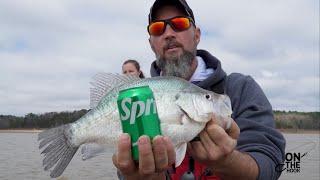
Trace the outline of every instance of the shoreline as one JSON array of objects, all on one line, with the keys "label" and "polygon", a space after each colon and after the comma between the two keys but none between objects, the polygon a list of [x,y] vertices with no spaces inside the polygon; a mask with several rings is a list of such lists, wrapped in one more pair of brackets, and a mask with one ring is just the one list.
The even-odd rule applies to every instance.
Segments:
[{"label": "shoreline", "polygon": [[43,131],[45,129],[0,129],[0,133],[38,133]]},{"label": "shoreline", "polygon": [[[320,130],[312,130],[296,129],[277,129],[279,132],[287,134],[320,134]],[[0,129],[0,133],[37,133],[41,132],[46,129]]]},{"label": "shoreline", "polygon": [[320,130],[313,130],[297,129],[277,129],[279,132],[287,134],[320,134]]}]

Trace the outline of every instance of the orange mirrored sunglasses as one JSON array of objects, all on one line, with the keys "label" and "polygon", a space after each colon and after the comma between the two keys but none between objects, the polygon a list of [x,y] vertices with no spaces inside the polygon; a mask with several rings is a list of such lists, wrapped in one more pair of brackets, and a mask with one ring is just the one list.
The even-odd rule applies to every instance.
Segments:
[{"label": "orange mirrored sunglasses", "polygon": [[194,24],[192,19],[188,17],[177,16],[169,19],[163,20],[155,21],[149,24],[147,28],[149,34],[154,36],[158,36],[162,35],[165,31],[167,24],[169,24],[174,31],[179,32],[189,29],[192,23]]}]

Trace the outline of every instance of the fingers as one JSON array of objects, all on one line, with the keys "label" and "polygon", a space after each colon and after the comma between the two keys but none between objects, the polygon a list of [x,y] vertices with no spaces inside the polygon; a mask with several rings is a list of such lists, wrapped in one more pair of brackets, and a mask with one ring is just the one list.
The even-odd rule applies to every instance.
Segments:
[{"label": "fingers", "polygon": [[196,141],[188,143],[188,153],[191,153],[189,154],[200,162],[202,162],[206,160],[207,160],[207,151],[202,144],[201,141]]},{"label": "fingers", "polygon": [[148,136],[143,135],[143,136],[140,137],[138,141],[139,155],[139,170],[140,174],[145,175],[151,174],[155,172],[155,164],[154,157],[150,140]]},{"label": "fingers", "polygon": [[207,158],[213,160],[214,160],[218,159],[220,154],[221,154],[219,149],[218,144],[217,146],[208,134],[207,131],[202,131],[200,134],[200,139],[202,143],[203,147],[203,149],[205,149],[207,153]]},{"label": "fingers", "polygon": [[[205,131],[201,132],[200,137],[201,140],[204,146],[207,150],[210,150],[209,155],[212,159],[216,160],[221,157],[229,154],[233,151],[236,146],[236,139],[234,139],[227,134],[226,131],[216,124],[211,124],[211,125],[207,127]],[[216,152],[215,153],[214,155],[212,151]]]},{"label": "fingers", "polygon": [[124,174],[129,174],[134,172],[136,168],[135,167],[134,161],[133,161],[131,153],[131,145],[130,136],[127,134],[125,133],[121,135],[118,142],[118,153],[114,155],[113,155],[112,159],[115,166]]},{"label": "fingers", "polygon": [[139,157],[139,161],[138,165],[133,161],[131,153],[131,149],[130,138],[127,133],[120,136],[118,144],[118,154],[113,155],[112,159],[115,166],[120,170],[123,175],[133,177],[133,176],[142,177],[148,177],[157,173],[163,172],[175,162],[175,154],[174,147],[171,141],[168,137],[158,136],[153,139],[152,144],[149,137],[144,135],[140,137],[138,141]]},{"label": "fingers", "polygon": [[168,166],[170,166],[175,163],[176,156],[173,143],[172,142],[170,139],[171,138],[165,137],[164,136],[164,140],[166,147],[168,159]]},{"label": "fingers", "polygon": [[227,132],[229,135],[230,136],[234,139],[238,139],[238,138],[240,134],[240,129],[234,120],[232,120],[231,124],[230,129],[227,130]]},{"label": "fingers", "polygon": [[153,149],[154,155],[155,167],[157,172],[161,172],[165,170],[168,166],[168,157],[166,148],[166,144],[163,137],[161,136],[156,136],[153,140]]},{"label": "fingers", "polygon": [[153,140],[151,145],[150,143],[150,139],[146,136],[141,136],[139,139],[139,144],[138,142],[139,150],[139,168],[140,173],[146,175],[151,173],[152,172],[163,172],[175,162],[175,155],[174,146],[172,142],[168,137],[158,136],[156,136]]},{"label": "fingers", "polygon": [[213,163],[219,160],[224,159],[228,155],[232,153],[236,146],[238,137],[240,132],[239,128],[235,122],[231,118],[231,125],[229,130],[227,131],[219,124],[220,120],[214,118],[209,122],[208,122],[205,129],[199,135],[201,141],[189,142],[188,150],[192,156],[199,161],[206,163]]},{"label": "fingers", "polygon": [[[211,121],[208,122],[206,126],[206,127],[210,127],[211,125],[216,124],[224,129],[228,135],[234,139],[238,139],[240,133],[240,129],[236,123],[232,118],[224,118],[220,116],[214,116]],[[227,130],[226,128],[228,123],[230,123],[230,126]]]}]

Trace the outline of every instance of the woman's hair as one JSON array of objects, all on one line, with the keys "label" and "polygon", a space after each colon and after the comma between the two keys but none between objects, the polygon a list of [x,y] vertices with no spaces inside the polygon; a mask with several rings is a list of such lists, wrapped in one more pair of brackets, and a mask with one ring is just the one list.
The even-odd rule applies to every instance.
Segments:
[{"label": "woman's hair", "polygon": [[132,63],[140,73],[139,78],[145,78],[145,77],[143,73],[140,69],[140,63],[139,65],[138,61],[131,59],[127,60],[122,64],[124,65],[128,63]]}]

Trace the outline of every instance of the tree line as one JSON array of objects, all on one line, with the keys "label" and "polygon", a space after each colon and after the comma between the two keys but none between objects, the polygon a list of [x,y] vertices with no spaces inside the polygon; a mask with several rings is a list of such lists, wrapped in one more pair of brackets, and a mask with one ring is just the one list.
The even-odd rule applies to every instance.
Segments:
[{"label": "tree line", "polygon": [[298,129],[315,130],[319,130],[320,128],[320,112],[303,112],[291,111],[287,112],[283,111],[274,111],[276,126],[279,129]]},{"label": "tree line", "polygon": [[[14,129],[18,128],[23,129],[29,129],[36,128],[34,129],[48,128],[55,127],[64,124],[70,123],[75,121],[81,117],[90,110],[82,109],[74,111],[70,112],[68,111],[60,112],[51,112],[40,114],[29,113],[23,117],[14,116],[10,115],[0,115],[0,129]],[[316,130],[320,130],[320,112],[306,112],[288,111],[290,112],[282,111],[274,111],[275,120],[277,128],[282,129],[297,129]]]},{"label": "tree line", "polygon": [[67,111],[61,112],[51,112],[40,114],[29,113],[23,117],[19,117],[10,115],[0,115],[0,129],[13,129],[20,128],[27,129],[34,128],[38,129],[43,128],[48,128],[55,127],[60,125],[74,122],[88,112],[89,111],[85,109],[81,109],[81,110],[71,112]]}]

